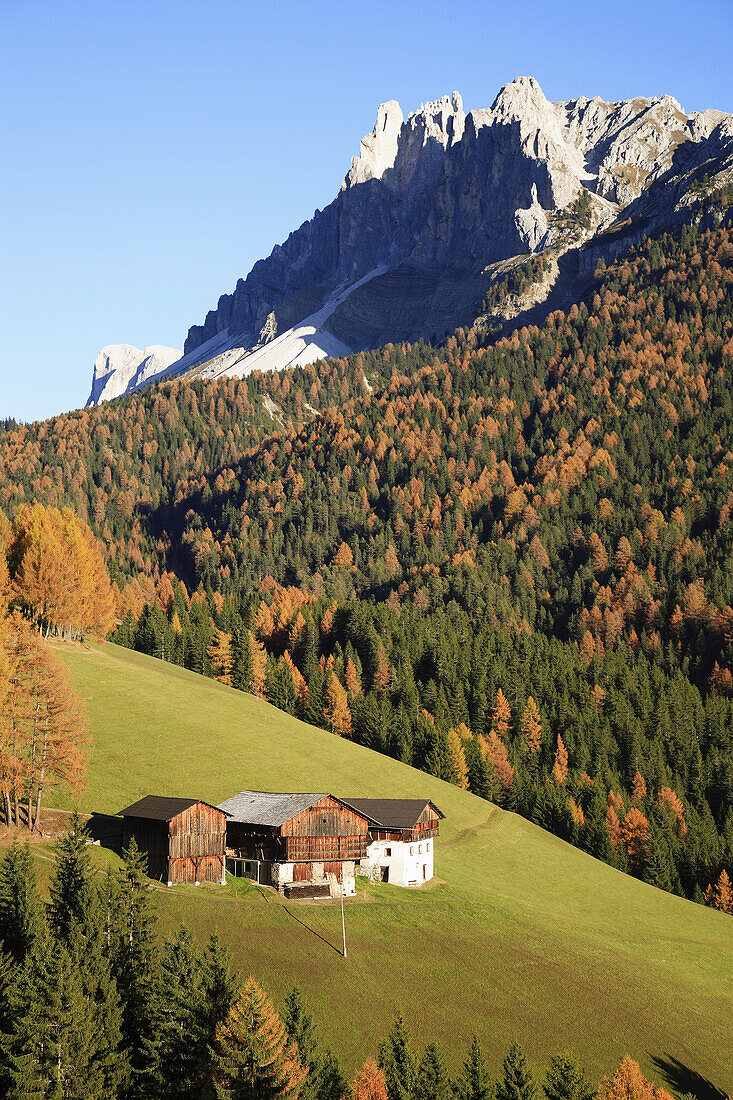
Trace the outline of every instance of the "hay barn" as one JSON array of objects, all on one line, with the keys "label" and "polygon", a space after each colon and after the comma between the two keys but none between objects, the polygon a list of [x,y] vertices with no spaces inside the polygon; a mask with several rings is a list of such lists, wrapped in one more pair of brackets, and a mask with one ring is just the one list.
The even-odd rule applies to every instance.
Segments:
[{"label": "hay barn", "polygon": [[227,814],[224,810],[197,799],[148,795],[119,812],[123,819],[123,843],[125,847],[133,837],[141,851],[148,855],[148,875],[171,886],[175,884],[225,883]]},{"label": "hay barn", "polygon": [[221,803],[219,808],[227,813],[227,851],[229,868],[233,873],[247,876],[262,884],[273,886],[289,897],[327,897],[336,884],[343,884],[345,894],[355,894],[355,864],[366,855],[368,826],[367,818],[353,807],[326,793],[276,793],[245,790]]}]

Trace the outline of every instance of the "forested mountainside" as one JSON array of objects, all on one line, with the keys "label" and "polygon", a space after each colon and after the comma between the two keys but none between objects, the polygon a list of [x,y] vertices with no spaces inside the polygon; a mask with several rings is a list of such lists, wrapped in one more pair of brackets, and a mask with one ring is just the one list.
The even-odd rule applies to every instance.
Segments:
[{"label": "forested mountainside", "polygon": [[733,238],[728,218],[714,215],[675,234],[644,240],[607,269],[600,264],[585,302],[498,341],[478,329],[459,331],[442,347],[399,345],[276,374],[220,382],[170,383],[111,404],[0,434],[0,503],[11,515],[24,500],[71,504],[107,543],[111,573],[121,589],[118,640],[254,691],[287,709],[508,805],[619,867],[697,899],[733,862],[733,524]]}]

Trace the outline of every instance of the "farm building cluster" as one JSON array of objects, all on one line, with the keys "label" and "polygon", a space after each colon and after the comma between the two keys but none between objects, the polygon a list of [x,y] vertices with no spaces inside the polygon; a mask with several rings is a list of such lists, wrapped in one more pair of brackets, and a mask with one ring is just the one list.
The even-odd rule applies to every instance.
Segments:
[{"label": "farm building cluster", "polygon": [[327,793],[281,793],[244,790],[216,806],[200,800],[149,795],[121,811],[124,845],[132,838],[147,856],[149,875],[169,885],[185,883],[226,883],[226,871],[274,888],[287,897],[322,897],[355,894],[357,867],[372,880],[415,888],[431,880],[434,874],[434,847],[443,813],[428,799],[343,799]]}]

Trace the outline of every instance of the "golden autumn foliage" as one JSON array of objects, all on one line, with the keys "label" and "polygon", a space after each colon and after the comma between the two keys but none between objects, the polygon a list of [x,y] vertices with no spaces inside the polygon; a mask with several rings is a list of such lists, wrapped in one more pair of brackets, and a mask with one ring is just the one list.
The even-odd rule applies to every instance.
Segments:
[{"label": "golden autumn foliage", "polygon": [[252,631],[247,631],[252,665],[252,690],[253,694],[262,698],[266,698],[266,666],[267,654],[264,645],[257,639]]},{"label": "golden autumn foliage", "polygon": [[458,786],[465,790],[469,790],[468,773],[460,728],[450,728],[447,734],[448,745],[455,775]]},{"label": "golden autumn foliage", "polygon": [[38,502],[19,509],[14,521],[8,555],[14,592],[47,636],[51,631],[75,639],[90,634],[105,638],[115,625],[115,599],[100,548],[91,532],[70,509],[46,508]]},{"label": "golden autumn foliage", "polygon": [[65,668],[28,621],[17,611],[0,623],[0,676],[5,676],[5,703],[0,714],[0,790],[2,794],[2,809],[6,823],[35,828],[40,815],[44,793],[61,786],[75,794],[82,788],[86,771],[86,724],[81,706]]},{"label": "golden autumn foliage", "polygon": [[522,716],[521,731],[525,750],[528,756],[533,756],[540,750],[542,739],[542,729],[539,711],[533,697],[529,696]]},{"label": "golden autumn foliage", "polygon": [[347,691],[353,696],[360,694],[361,690],[361,686],[355,665],[353,660],[350,656],[347,660],[345,672],[345,682]]},{"label": "golden autumn foliage", "polygon": [[308,1075],[308,1068],[299,1063],[297,1042],[290,1039],[280,1018],[262,989],[253,978],[249,977],[224,1023],[217,1027],[214,1054],[214,1080],[220,1097],[254,1096],[290,1098],[296,1100]]},{"label": "golden autumn foliage", "polygon": [[228,686],[232,686],[232,635],[214,626],[212,641],[207,650],[207,654],[216,677],[220,682]]},{"label": "golden autumn foliage", "polygon": [[514,780],[514,769],[509,759],[505,744],[499,737],[496,731],[491,729],[486,739],[488,746],[488,757],[497,778],[503,790],[507,791],[512,788]]},{"label": "golden autumn foliage", "polygon": [[552,773],[555,780],[559,785],[564,785],[567,779],[568,773],[568,753],[560,734],[558,734],[554,761]]},{"label": "golden autumn foliage", "polygon": [[722,912],[733,915],[733,888],[727,871],[723,868],[715,884],[710,884],[704,894],[704,898],[705,904]]},{"label": "golden autumn foliage", "polygon": [[632,805],[638,806],[647,798],[647,785],[641,773],[637,769],[632,783],[631,798]]},{"label": "golden autumn foliage", "polygon": [[353,565],[353,554],[350,547],[343,541],[339,547],[333,559],[333,565],[338,568],[351,568]]},{"label": "golden autumn foliage", "polygon": [[385,1075],[373,1059],[368,1058],[361,1070],[356,1073],[351,1088],[351,1100],[388,1100]]},{"label": "golden autumn foliage", "polygon": [[501,688],[498,688],[492,713],[492,727],[496,733],[500,740],[504,741],[509,731],[511,723],[511,708]]},{"label": "golden autumn foliage", "polygon": [[622,1061],[613,1078],[605,1077],[601,1080],[598,1091],[598,1100],[672,1100],[671,1094],[656,1086],[644,1077],[638,1064],[627,1056]]},{"label": "golden autumn foliage", "polygon": [[338,679],[335,672],[331,671],[326,686],[325,695],[324,714],[332,732],[342,736],[350,737],[352,732],[352,720],[346,691]]},{"label": "golden autumn foliage", "polygon": [[605,817],[606,826],[612,844],[616,852],[620,851],[621,841],[621,826],[614,804],[609,804]]},{"label": "golden autumn foliage", "polygon": [[637,868],[645,853],[649,840],[649,824],[647,818],[636,806],[632,806],[627,812],[621,825],[621,838],[625,846],[631,868]]}]

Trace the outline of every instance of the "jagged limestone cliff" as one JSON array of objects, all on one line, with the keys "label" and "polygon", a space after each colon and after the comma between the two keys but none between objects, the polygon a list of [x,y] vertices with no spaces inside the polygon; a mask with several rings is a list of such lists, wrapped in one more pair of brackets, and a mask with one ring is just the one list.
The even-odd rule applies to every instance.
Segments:
[{"label": "jagged limestone cliff", "polygon": [[[597,98],[551,104],[533,77],[522,77],[503,87],[491,108],[464,112],[459,93],[424,105],[406,118],[394,100],[379,107],[375,129],[364,139],[336,198],[252,269],[187,336],[183,357],[167,372],[211,376],[275,369],[402,339],[439,338],[470,318],[498,262],[548,249],[555,258],[595,236],[600,251],[614,248],[612,235],[597,235],[620,221],[645,232],[674,223],[691,201],[690,187],[698,175],[728,178],[733,171],[733,117],[714,110],[687,116],[671,96],[606,103]],[[582,195],[584,217],[572,221]]]}]

